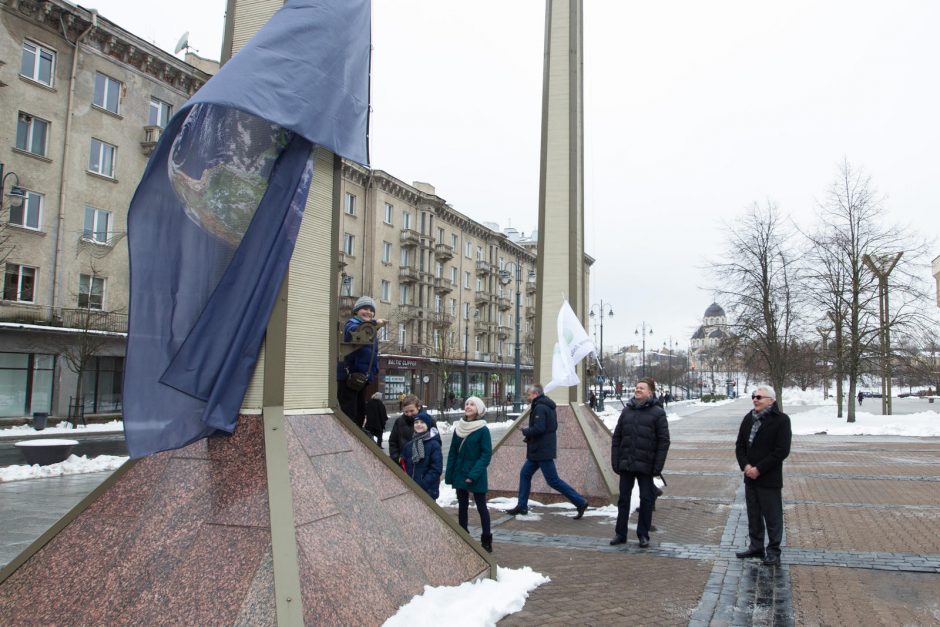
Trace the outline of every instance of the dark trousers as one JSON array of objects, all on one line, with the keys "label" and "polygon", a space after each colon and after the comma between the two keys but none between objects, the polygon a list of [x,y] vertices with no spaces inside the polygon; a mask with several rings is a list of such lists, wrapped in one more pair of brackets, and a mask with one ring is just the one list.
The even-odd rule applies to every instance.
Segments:
[{"label": "dark trousers", "polygon": [[[758,550],[765,549],[765,554],[770,557],[779,556],[781,552],[780,547],[783,534],[783,521],[782,488],[759,488],[749,482],[745,482],[745,494],[749,534],[749,549]],[[767,534],[767,545],[764,549],[764,539],[765,527]]]},{"label": "dark trousers", "polygon": [[[477,510],[479,514],[483,535],[491,535],[490,518],[487,506],[486,493],[480,492],[474,492],[473,495]],[[458,520],[459,524],[465,531],[468,530],[469,491],[457,488],[456,491],[458,502]]]},{"label": "dark trousers", "polygon": [[357,426],[361,428],[365,423],[366,417],[366,387],[358,391],[353,390],[347,386],[345,381],[337,381],[337,398],[341,411]]},{"label": "dark trousers", "polygon": [[618,514],[615,530],[616,535],[624,537],[628,536],[628,521],[630,514],[630,507],[634,483],[638,484],[640,495],[640,506],[637,525],[637,537],[649,539],[650,527],[652,523],[652,516],[655,500],[655,488],[652,475],[625,472],[621,472],[619,485]]},{"label": "dark trousers", "polygon": [[541,470],[546,483],[553,489],[561,493],[578,508],[587,504],[587,500],[559,477],[554,460],[547,460],[535,461],[526,459],[520,472],[520,483],[517,507],[527,509],[529,496],[531,491],[531,481],[537,471]]}]

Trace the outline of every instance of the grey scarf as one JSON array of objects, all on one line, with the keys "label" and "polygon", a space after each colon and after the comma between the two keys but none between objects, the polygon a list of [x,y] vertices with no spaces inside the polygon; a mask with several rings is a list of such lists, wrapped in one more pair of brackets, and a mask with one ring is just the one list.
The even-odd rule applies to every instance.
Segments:
[{"label": "grey scarf", "polygon": [[753,421],[748,441],[748,446],[751,446],[761,426],[763,418],[764,418],[769,414],[773,407],[772,405],[759,412],[758,412],[752,410]]},{"label": "grey scarf", "polygon": [[430,429],[423,434],[415,437],[412,441],[412,453],[411,458],[413,465],[416,465],[425,458],[424,442],[431,437]]}]

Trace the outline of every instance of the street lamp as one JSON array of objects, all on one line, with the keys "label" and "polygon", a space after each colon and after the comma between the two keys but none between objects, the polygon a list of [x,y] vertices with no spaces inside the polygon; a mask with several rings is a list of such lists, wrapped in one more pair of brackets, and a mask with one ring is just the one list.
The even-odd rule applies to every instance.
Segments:
[{"label": "street lamp", "polygon": [[[499,279],[501,284],[505,286],[512,280],[508,267],[512,266],[515,270],[515,316],[514,371],[515,382],[514,383],[513,406],[513,412],[518,414],[521,410],[521,398],[520,394],[521,384],[521,360],[520,325],[521,283],[521,266],[516,262],[508,262],[499,272]],[[536,274],[530,269],[529,274],[530,280]]]},{"label": "street lamp", "polygon": [[602,299],[599,304],[592,305],[588,314],[592,318],[599,314],[600,338],[599,361],[600,368],[601,384],[600,393],[597,400],[597,412],[604,412],[604,379],[606,375],[604,368],[603,341],[603,334],[605,310],[608,317],[613,317],[614,313],[610,307],[609,303],[605,304]]},{"label": "street lamp", "polygon": [[[468,359],[469,337],[469,331],[470,321],[468,315],[465,324],[465,350],[463,376],[463,401],[465,405],[468,396]],[[479,319],[479,309],[474,309],[474,314],[473,316],[474,320]]]},{"label": "street lamp", "polygon": [[647,329],[647,324],[644,320],[641,325],[642,332],[639,328],[635,330],[635,335],[642,335],[642,363],[641,378],[646,378],[646,365],[645,350],[646,336],[654,334],[652,328]]},{"label": "street lamp", "polygon": [[672,336],[669,336],[668,344],[664,344],[663,349],[668,352],[668,366],[669,388],[669,393],[671,398],[673,395],[673,381],[671,368],[672,356],[675,346],[678,346],[678,342],[674,342]]},{"label": "street lamp", "polygon": [[5,172],[5,167],[3,163],[0,163],[0,209],[2,209],[2,204],[3,194],[6,184],[7,179],[13,177],[13,182],[7,195],[9,199],[9,207],[16,208],[22,206],[26,196],[26,191],[21,187],[18,175],[14,171]]}]

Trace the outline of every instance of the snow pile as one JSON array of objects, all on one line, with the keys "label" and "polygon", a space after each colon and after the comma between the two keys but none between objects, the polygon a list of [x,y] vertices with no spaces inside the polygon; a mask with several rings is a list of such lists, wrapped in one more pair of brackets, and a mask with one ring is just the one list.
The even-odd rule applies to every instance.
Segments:
[{"label": "snow pile", "polygon": [[425,587],[423,594],[415,597],[384,623],[385,627],[404,626],[410,627],[446,624],[450,627],[461,627],[495,626],[500,619],[522,609],[530,591],[551,580],[527,567],[513,569],[497,567],[497,580],[485,579],[472,583],[467,582],[457,586]]},{"label": "snow pile", "polygon": [[0,468],[0,483],[5,482],[29,479],[51,477],[108,471],[112,471],[120,467],[129,457],[122,456],[101,455],[90,459],[85,456],[71,455],[68,459],[59,463],[44,466],[36,465],[16,465]]},{"label": "snow pile", "polygon": [[856,412],[856,423],[847,423],[845,417],[837,419],[835,406],[825,406],[790,415],[793,434],[798,435],[824,434],[835,435],[887,435],[910,436],[940,436],[940,413],[933,411],[885,416],[861,412]]},{"label": "snow pile", "polygon": [[70,423],[66,421],[59,422],[56,427],[48,427],[41,431],[35,431],[31,425],[22,425],[0,429],[0,436],[4,437],[9,436],[31,436],[39,434],[43,435],[50,434],[76,434],[96,432],[123,432],[123,424],[121,420],[116,420],[106,423],[84,425],[75,427]]},{"label": "snow pile", "polygon": [[783,402],[785,406],[824,406],[828,405],[835,406],[836,402],[834,395],[830,395],[828,399],[825,399],[821,388],[810,388],[805,391],[795,387],[789,387],[783,389]]}]

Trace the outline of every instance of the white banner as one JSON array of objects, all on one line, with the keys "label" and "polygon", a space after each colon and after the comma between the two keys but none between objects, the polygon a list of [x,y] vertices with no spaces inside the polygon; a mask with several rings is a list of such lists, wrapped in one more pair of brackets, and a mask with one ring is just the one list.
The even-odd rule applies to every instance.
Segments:
[{"label": "white banner", "polygon": [[546,393],[555,388],[577,385],[580,381],[576,370],[577,364],[586,356],[595,351],[595,345],[567,301],[564,301],[559,312],[557,323],[557,341],[554,347],[552,365],[552,379],[545,387]]}]

